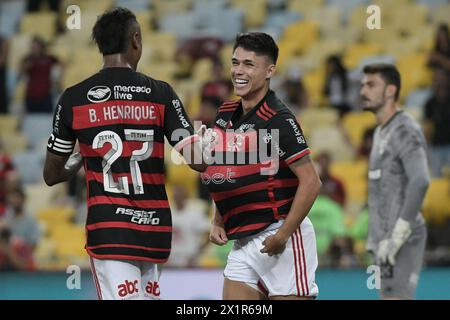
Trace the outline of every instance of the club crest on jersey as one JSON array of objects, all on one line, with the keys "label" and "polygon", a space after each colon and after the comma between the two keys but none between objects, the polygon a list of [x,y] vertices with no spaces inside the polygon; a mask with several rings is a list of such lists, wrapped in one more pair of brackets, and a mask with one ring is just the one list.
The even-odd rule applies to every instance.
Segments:
[{"label": "club crest on jersey", "polygon": [[111,90],[109,87],[105,86],[95,86],[89,90],[87,94],[87,98],[90,102],[97,103],[103,102],[109,99],[111,95]]}]

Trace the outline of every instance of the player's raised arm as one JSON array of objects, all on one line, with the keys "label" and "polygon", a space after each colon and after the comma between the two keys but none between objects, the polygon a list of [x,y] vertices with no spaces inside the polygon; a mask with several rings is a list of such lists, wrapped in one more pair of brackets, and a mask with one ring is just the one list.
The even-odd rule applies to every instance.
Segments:
[{"label": "player's raised arm", "polygon": [[182,154],[185,159],[187,164],[193,169],[200,172],[204,172],[207,167],[203,156],[202,137],[195,133],[193,127],[181,101],[169,84],[167,84],[166,94],[167,100],[164,119],[164,125],[165,135],[169,142],[176,150]]}]

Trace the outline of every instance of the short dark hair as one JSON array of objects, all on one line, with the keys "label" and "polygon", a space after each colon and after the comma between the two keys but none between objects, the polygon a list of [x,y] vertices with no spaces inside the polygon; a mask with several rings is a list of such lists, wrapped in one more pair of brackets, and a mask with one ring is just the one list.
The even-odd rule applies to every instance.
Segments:
[{"label": "short dark hair", "polygon": [[256,54],[268,56],[275,65],[278,58],[279,49],[273,38],[269,35],[265,33],[259,32],[252,32],[250,33],[239,34],[236,38],[235,43],[233,47],[233,51],[235,51],[237,47],[241,47],[246,50],[250,51],[254,51]]},{"label": "short dark hair", "polygon": [[137,23],[137,19],[133,12],[125,8],[117,7],[107,11],[100,16],[98,18],[93,28],[92,35],[93,40],[97,43],[100,52],[104,55],[123,53],[128,49],[130,36],[129,33],[130,29],[134,23]]},{"label": "short dark hair", "polygon": [[381,64],[376,64],[366,65],[363,69],[363,74],[375,74],[379,73],[387,85],[395,85],[397,89],[395,95],[395,101],[397,101],[399,97],[401,86],[401,79],[400,74],[398,70],[394,65],[390,64]]}]

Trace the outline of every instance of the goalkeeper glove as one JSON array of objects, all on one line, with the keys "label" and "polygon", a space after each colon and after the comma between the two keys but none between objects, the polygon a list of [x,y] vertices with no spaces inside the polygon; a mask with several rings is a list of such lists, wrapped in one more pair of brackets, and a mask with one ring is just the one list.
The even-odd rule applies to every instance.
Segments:
[{"label": "goalkeeper glove", "polygon": [[387,263],[391,265],[395,265],[395,256],[411,234],[411,228],[409,222],[401,218],[399,218],[395,224],[391,238],[380,241],[377,254],[378,260],[380,264],[385,264]]}]

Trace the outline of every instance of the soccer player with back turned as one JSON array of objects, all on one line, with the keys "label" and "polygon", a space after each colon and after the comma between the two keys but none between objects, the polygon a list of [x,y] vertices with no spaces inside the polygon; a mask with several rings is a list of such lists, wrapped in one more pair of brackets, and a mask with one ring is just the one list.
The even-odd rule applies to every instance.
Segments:
[{"label": "soccer player with back turned", "polygon": [[[160,294],[158,282],[161,270],[159,266],[167,260],[171,246],[171,215],[164,184],[164,137],[187,157],[193,156],[188,151],[199,150],[198,137],[194,132],[181,102],[169,84],[151,78],[135,71],[143,50],[140,27],[133,12],[123,8],[115,8],[99,17],[93,29],[93,37],[103,56],[104,65],[99,72],[68,89],[61,96],[55,111],[52,134],[48,142],[44,178],[48,186],[68,180],[83,165],[86,173],[88,214],[86,223],[87,237],[86,250],[90,256],[93,275],[100,299],[147,299],[158,298]],[[190,166],[197,171],[205,171],[205,163],[193,164],[190,157]],[[71,155],[77,140],[81,152]]]}]

